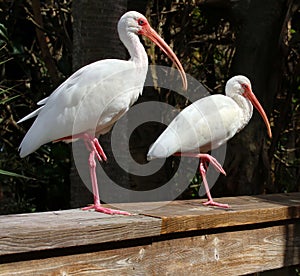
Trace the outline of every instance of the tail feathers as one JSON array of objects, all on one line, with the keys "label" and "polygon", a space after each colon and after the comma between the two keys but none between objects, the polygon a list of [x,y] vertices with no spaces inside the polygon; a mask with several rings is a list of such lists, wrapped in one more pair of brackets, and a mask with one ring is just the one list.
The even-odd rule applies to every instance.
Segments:
[{"label": "tail feathers", "polygon": [[43,107],[43,106],[39,108],[34,111],[23,118],[16,123],[21,123],[25,121],[38,115]]},{"label": "tail feathers", "polygon": [[51,141],[53,141],[52,140],[47,131],[47,129],[41,127],[37,122],[37,120],[35,120],[35,121],[24,137],[19,147],[20,153],[20,157],[22,158],[28,155],[36,150],[41,146]]},{"label": "tail feathers", "polygon": [[[32,127],[31,127],[23,139],[19,147],[20,153],[20,157],[22,158],[28,155],[36,150],[43,144],[41,141],[40,137],[38,137],[32,134]],[[21,123],[29,119],[37,116],[40,112],[44,106],[41,106],[41,107],[37,109],[20,120],[16,123]]]},{"label": "tail feathers", "polygon": [[170,156],[179,150],[180,150],[180,139],[176,132],[173,129],[169,128],[167,128],[156,141],[150,148],[147,155],[147,160],[149,161],[156,158],[166,158]]},{"label": "tail feathers", "polygon": [[165,158],[169,156],[170,155],[168,149],[162,145],[158,143],[154,143],[150,148],[147,155],[147,160],[149,161],[158,158]]},{"label": "tail feathers", "polygon": [[38,102],[37,101],[37,105],[42,105],[46,104],[46,103],[49,98],[50,97],[47,97],[43,99]]},{"label": "tail feathers", "polygon": [[28,147],[28,143],[23,145],[22,146],[22,142],[19,148],[20,152],[20,157],[23,158],[25,157],[39,148],[41,145],[36,146],[36,145],[33,147],[29,145]]},{"label": "tail feathers", "polygon": [[32,135],[31,131],[29,130],[22,141],[19,147],[20,155],[21,159],[22,158],[28,155],[38,149],[41,145],[45,144],[41,139],[41,137]]}]

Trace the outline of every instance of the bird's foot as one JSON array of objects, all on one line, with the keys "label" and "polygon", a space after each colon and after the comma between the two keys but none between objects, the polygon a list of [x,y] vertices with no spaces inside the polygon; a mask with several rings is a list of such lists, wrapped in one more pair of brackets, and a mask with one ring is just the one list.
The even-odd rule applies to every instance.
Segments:
[{"label": "bird's foot", "polygon": [[229,205],[228,204],[224,204],[216,202],[212,200],[209,200],[205,202],[204,201],[203,205],[208,206],[214,206],[222,208],[227,208],[225,209],[229,208]]},{"label": "bird's foot", "polygon": [[116,215],[114,214],[121,215],[131,215],[131,214],[125,211],[117,210],[109,208],[103,207],[102,208],[101,204],[93,204],[93,205],[82,208],[82,210],[89,210],[93,209],[98,212],[107,214],[112,215]]},{"label": "bird's foot", "polygon": [[90,152],[94,151],[98,160],[101,162],[103,161],[107,161],[107,158],[97,138],[96,138],[92,136],[88,133],[84,133],[76,136],[76,138],[78,137],[83,139],[87,148]]},{"label": "bird's foot", "polygon": [[93,143],[93,147],[95,151],[97,157],[100,162],[105,161],[106,163],[107,159],[107,158],[97,138],[94,138],[91,142]]},{"label": "bird's foot", "polygon": [[201,165],[202,163],[204,167],[205,165],[205,170],[207,170],[207,164],[206,166],[205,162],[208,162],[212,164],[215,168],[215,169],[226,176],[226,173],[221,165],[217,160],[217,159],[212,156],[208,154],[199,154],[199,155],[201,159]]}]

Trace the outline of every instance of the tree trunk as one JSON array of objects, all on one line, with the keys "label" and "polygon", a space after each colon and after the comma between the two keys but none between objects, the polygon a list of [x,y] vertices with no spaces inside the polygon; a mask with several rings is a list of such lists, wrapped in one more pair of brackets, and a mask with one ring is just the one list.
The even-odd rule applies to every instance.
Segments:
[{"label": "tree trunk", "polygon": [[[127,55],[125,48],[119,39],[117,31],[117,23],[122,14],[127,11],[127,0],[104,1],[94,0],[75,0],[72,5],[74,22],[73,25],[73,69],[76,70],[85,65],[98,60],[108,58],[115,58],[126,59]],[[71,170],[71,207],[77,207],[92,203],[92,196],[81,180],[74,165]],[[100,142],[108,158],[109,163],[104,164],[105,170],[109,176],[115,176],[113,181],[120,182],[126,182],[127,175],[121,172],[116,165],[112,156],[109,134],[102,137]],[[79,162],[85,163],[88,172],[87,159],[86,155]],[[101,182],[100,185],[100,198],[101,196]]]},{"label": "tree trunk", "polygon": [[[233,11],[241,26],[237,40],[237,47],[231,71],[231,75],[242,74],[248,76],[252,83],[253,90],[268,115],[272,110],[273,102],[278,91],[281,87],[284,69],[283,35],[286,30],[286,21],[293,1],[283,0],[267,0],[263,1],[259,0],[253,0],[249,1],[243,0],[236,5]],[[221,177],[215,187],[217,189],[226,189],[221,193],[238,195],[263,193],[269,180],[270,172],[270,166],[267,151],[267,132],[263,122],[256,109],[250,122],[241,133],[235,136],[228,144],[226,159],[224,167],[227,173],[227,177]]]},{"label": "tree trunk", "polygon": [[[147,155],[149,148],[163,131],[167,127],[155,122],[148,122],[138,126],[131,135],[129,141],[130,153],[135,161],[140,164],[147,164]],[[174,162],[177,164],[178,158],[174,161],[172,157],[167,159],[161,169],[150,175],[129,174],[129,189],[137,191],[150,191],[162,186],[172,178],[177,169],[177,165],[174,166]],[[157,13],[152,9],[151,4],[155,6],[154,2],[147,6],[147,1],[143,0],[135,1],[137,0],[128,0],[128,8],[133,9],[147,16],[149,21],[153,28],[159,32],[159,21],[152,20],[149,17],[152,12]],[[144,87],[143,93],[136,104],[154,101],[155,102],[161,102],[164,97],[153,87]],[[163,195],[161,194],[157,194],[157,198],[149,197],[145,197],[143,201],[169,200],[173,193],[172,189],[170,189],[168,194]],[[155,50],[152,42],[148,42],[152,45],[147,48],[150,65],[156,64],[155,56]],[[169,25],[166,21],[165,26],[162,31],[162,38],[168,43],[170,42]],[[128,118],[129,123],[135,120],[136,114],[129,113]],[[155,110],[156,115],[163,118],[163,113],[159,110]],[[131,202],[141,200],[138,198],[130,198]],[[170,1],[165,5],[171,5]],[[157,49],[158,53],[161,49]],[[157,64],[158,65],[166,65],[164,64]],[[167,10],[171,8],[168,6]],[[152,74],[149,71],[148,74]]]}]

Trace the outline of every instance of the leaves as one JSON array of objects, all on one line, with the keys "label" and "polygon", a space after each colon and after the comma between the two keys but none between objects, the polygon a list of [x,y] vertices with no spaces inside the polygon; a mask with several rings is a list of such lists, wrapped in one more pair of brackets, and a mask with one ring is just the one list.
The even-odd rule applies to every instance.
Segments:
[{"label": "leaves", "polygon": [[[36,38],[36,26],[32,20],[32,14],[31,1],[16,1],[9,3],[5,1],[0,3],[1,14],[0,19],[0,73],[1,77],[0,88],[0,175],[1,179],[0,188],[4,195],[3,201],[10,203],[5,205],[0,202],[0,214],[14,212],[41,211],[55,208],[59,210],[69,205],[63,197],[68,198],[67,191],[70,165],[70,152],[68,147],[60,146],[60,155],[57,157],[47,144],[36,152],[25,158],[21,159],[17,150],[24,135],[29,128],[32,120],[19,125],[15,122],[36,108],[36,102],[50,94],[56,88],[50,77],[40,48]],[[41,14],[43,18],[46,44],[55,62],[59,65],[61,82],[70,74],[71,62],[70,47],[71,43],[67,38],[71,38],[71,14],[70,9],[71,1],[57,0],[55,1],[41,2]],[[57,200],[50,199],[55,196]]]},{"label": "leaves", "polygon": [[[21,126],[15,122],[36,108],[36,102],[50,94],[55,87],[47,69],[36,35],[36,26],[30,1],[1,1],[0,6],[0,73],[1,77],[0,90],[0,170],[1,179],[0,188],[6,191],[5,195],[9,198],[11,203],[9,212],[18,212],[32,210],[42,211],[54,208],[67,208],[65,197],[68,197],[69,172],[70,168],[70,154],[69,147],[61,143],[41,147],[38,151],[23,159],[18,154],[19,144],[32,122],[25,122]],[[148,12],[152,26],[159,31],[166,41],[172,45],[188,73],[217,93],[222,93],[236,49],[236,36],[240,30],[239,22],[232,19],[233,14],[226,8],[218,9],[217,7],[205,5],[205,1],[156,1],[149,1]],[[286,190],[293,191],[299,186],[300,130],[300,34],[299,9],[289,21],[284,50],[288,52],[286,63],[286,77],[273,106],[272,119],[273,128],[279,130],[279,134],[270,157],[272,164],[273,176],[272,180],[278,191]],[[55,0],[53,1],[41,1],[41,14],[43,21],[43,31],[47,45],[59,71],[59,77],[62,82],[70,74],[72,66],[72,17],[70,0]],[[182,108],[188,103],[169,91],[161,90],[160,99]],[[147,49],[153,64],[169,64],[165,56],[152,46]],[[201,180],[197,174],[192,181],[187,197],[195,197],[201,184]]]},{"label": "leaves", "polygon": [[34,180],[34,178],[23,176],[25,175],[21,175],[16,173],[3,170],[0,169],[0,174],[5,176],[14,177],[21,177],[21,178]]},{"label": "leaves", "polygon": [[9,43],[9,40],[7,32],[7,28],[1,23],[0,24],[0,43],[6,44]]}]

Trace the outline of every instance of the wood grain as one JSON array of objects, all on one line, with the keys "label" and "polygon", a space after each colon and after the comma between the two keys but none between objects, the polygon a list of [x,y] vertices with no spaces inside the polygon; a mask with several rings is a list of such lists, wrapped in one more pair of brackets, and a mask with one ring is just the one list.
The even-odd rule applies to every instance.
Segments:
[{"label": "wood grain", "polygon": [[119,208],[128,210],[145,215],[162,219],[162,230],[161,234],[199,230],[211,229],[223,227],[248,225],[253,224],[300,218],[300,193],[289,193],[285,194],[279,194],[252,196],[230,197],[214,199],[222,203],[229,203],[230,209],[222,209],[214,207],[206,207],[201,204],[207,200],[187,200],[167,202],[158,202],[134,204],[117,204]]},{"label": "wood grain", "polygon": [[[160,242],[153,245],[156,249],[156,260],[160,261],[161,265],[154,266],[154,275],[161,275],[166,271],[171,275],[218,275],[220,272],[223,275],[241,275],[278,268],[300,263],[300,240],[298,235],[300,228],[300,224],[292,224],[285,226],[278,226],[251,230],[227,232],[216,234],[198,236],[191,238],[176,239],[171,241]],[[159,252],[170,252],[172,257],[165,253]]]},{"label": "wood grain", "polygon": [[161,220],[154,218],[143,216],[110,216],[90,211],[83,211],[78,209],[64,211],[0,216],[0,223],[1,227],[0,236],[0,256],[9,254],[27,252],[50,249],[64,248],[74,246],[85,245],[139,238],[159,235],[161,230]]},{"label": "wood grain", "polygon": [[0,275],[100,275],[145,275],[216,275],[220,273],[224,275],[241,275],[298,264],[300,263],[300,239],[299,235],[300,223],[257,229],[195,236],[168,240],[154,240],[152,244],[97,252],[58,257],[14,263],[0,264]]},{"label": "wood grain", "polygon": [[95,275],[101,273],[105,275],[200,275],[213,275],[218,272],[227,275],[239,275],[287,266],[300,264],[300,193],[221,198],[217,200],[232,205],[229,210],[201,206],[201,200],[115,204],[117,208],[124,209],[137,214],[132,216],[111,216],[94,212],[83,211],[79,209],[53,212],[0,216],[0,275]]}]

